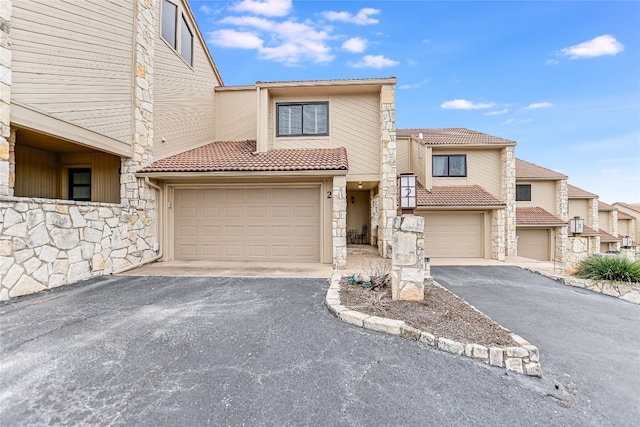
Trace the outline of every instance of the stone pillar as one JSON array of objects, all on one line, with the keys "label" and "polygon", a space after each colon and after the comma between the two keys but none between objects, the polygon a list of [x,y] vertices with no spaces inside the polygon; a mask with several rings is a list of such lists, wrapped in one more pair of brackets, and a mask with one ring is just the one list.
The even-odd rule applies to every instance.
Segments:
[{"label": "stone pillar", "polygon": [[[607,231],[615,237],[618,238],[618,211],[615,209],[609,212],[609,228]],[[619,251],[621,248],[621,241],[617,241],[613,250]],[[610,248],[611,250],[611,245]]]},{"label": "stone pillar", "polygon": [[11,182],[10,151],[10,144],[9,139],[11,134],[10,119],[11,89],[12,80],[11,61],[12,57],[10,35],[10,24],[12,12],[12,0],[2,0],[0,3],[0,196],[13,196],[13,186]]},{"label": "stone pillar", "polygon": [[408,215],[393,218],[393,242],[392,265],[392,300],[424,300],[425,263],[424,256],[424,217]]},{"label": "stone pillar", "polygon": [[346,176],[334,176],[333,181],[333,189],[332,193],[333,207],[332,230],[333,260],[333,265],[334,269],[340,268],[345,266],[347,257],[346,220],[347,205],[346,194]]},{"label": "stone pillar", "polygon": [[567,261],[568,227],[557,227],[552,230],[552,237],[555,242],[555,248],[554,259],[558,261],[563,262]]},{"label": "stone pillar", "polygon": [[[496,260],[503,261],[505,260],[505,252],[507,252],[505,248],[505,238],[508,234],[505,229],[509,226],[506,222],[506,210],[500,209],[496,209],[491,212],[492,229],[491,232],[491,258]],[[515,226],[515,216],[513,219],[513,223]]]},{"label": "stone pillar", "polygon": [[[566,179],[562,179],[557,181],[556,182],[556,211],[555,215],[568,224],[569,218],[568,188]],[[555,259],[561,261],[567,260],[567,256],[566,251],[568,246],[567,235],[568,227],[559,227],[555,229],[555,238],[556,244]]]},{"label": "stone pillar", "polygon": [[573,274],[577,269],[580,263],[587,258],[588,248],[588,243],[587,238],[583,237],[575,237],[571,236],[573,237],[568,237],[568,248],[566,252],[567,254],[567,261],[566,270],[569,274]]},{"label": "stone pillar", "polygon": [[380,158],[381,164],[381,172],[379,194],[380,199],[378,229],[378,251],[381,256],[387,258],[389,254],[392,241],[392,235],[393,219],[396,215],[396,134],[395,111],[395,85],[383,85],[380,96],[380,122],[381,154]]},{"label": "stone pillar", "polygon": [[502,149],[502,195],[506,205],[504,224],[504,250],[503,257],[493,258],[500,260],[504,260],[504,255],[509,256],[517,256],[516,221],[516,209],[515,190],[516,186],[515,167],[515,147],[509,146]]},{"label": "stone pillar", "polygon": [[370,192],[370,219],[371,227],[370,240],[370,244],[375,246],[377,244],[379,213],[379,196],[375,194],[373,188]]}]

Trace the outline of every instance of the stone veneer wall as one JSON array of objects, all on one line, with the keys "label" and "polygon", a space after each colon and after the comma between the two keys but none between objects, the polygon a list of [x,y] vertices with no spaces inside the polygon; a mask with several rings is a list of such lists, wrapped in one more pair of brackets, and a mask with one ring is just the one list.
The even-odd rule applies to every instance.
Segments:
[{"label": "stone veneer wall", "polygon": [[380,255],[386,258],[389,257],[390,247],[392,245],[393,219],[397,215],[396,202],[396,132],[395,109],[395,85],[383,85],[380,96],[380,122],[381,144],[381,172],[379,193],[380,199],[378,229],[378,250]]},{"label": "stone veneer wall", "polygon": [[569,274],[573,274],[576,270],[579,264],[588,257],[588,239],[585,237],[572,237],[568,237],[568,245],[566,261],[566,270]]},{"label": "stone veneer wall", "polygon": [[333,255],[333,265],[334,269],[345,266],[347,258],[347,237],[346,222],[347,218],[346,214],[347,210],[346,189],[346,176],[334,176],[333,181],[332,199],[333,199],[332,233]]},{"label": "stone veneer wall", "polygon": [[503,198],[506,203],[506,208],[504,222],[504,241],[503,246],[504,248],[502,256],[496,258],[492,256],[493,259],[504,260],[504,255],[509,256],[515,256],[517,252],[516,221],[516,208],[515,191],[516,187],[515,158],[515,146],[504,147],[501,154],[502,160],[502,186]]},{"label": "stone veneer wall", "polygon": [[11,64],[12,55],[10,37],[10,26],[12,10],[12,0],[2,0],[0,3],[0,196],[9,196],[13,195],[13,188],[11,184],[10,149],[9,138],[11,133],[10,122],[10,100],[12,79]]},{"label": "stone veneer wall", "polygon": [[420,301],[424,300],[425,265],[424,246],[424,237],[425,217],[410,215],[405,215],[394,218],[393,223],[392,281],[391,288],[393,300],[403,300]]},{"label": "stone veneer wall", "polygon": [[379,196],[373,193],[376,192],[372,189],[370,192],[370,213],[371,231],[370,235],[371,239],[370,242],[371,245],[377,245],[378,228],[379,212]]},{"label": "stone veneer wall", "polygon": [[[589,209],[588,216],[588,222],[589,226],[597,232],[600,228],[599,223],[599,208],[598,210],[599,203],[598,199],[594,198],[589,200],[588,205]],[[600,252],[600,235],[592,236],[592,246],[590,246],[590,251],[589,255]]]},{"label": "stone veneer wall", "polygon": [[[155,39],[158,35],[155,17],[159,12],[157,0],[137,0],[136,7],[135,69],[133,78],[135,131],[133,136],[131,158],[123,159],[121,171],[121,204],[113,204],[11,197],[13,182],[10,178],[8,156],[0,156],[0,300],[28,294],[116,271],[152,259],[156,253],[158,216],[155,190],[146,186],[144,180],[136,177],[134,173],[152,162],[153,132],[153,60]],[[0,8],[3,67],[8,32],[6,5],[4,0]],[[2,123],[2,135],[6,135],[5,122],[8,129],[8,107],[3,104],[0,109],[0,119]],[[0,138],[0,154],[5,151],[6,137]],[[7,72],[2,68],[0,74],[4,85]],[[11,104],[4,96],[9,93],[3,89],[2,95],[3,103]]]},{"label": "stone veneer wall", "polygon": [[[491,234],[491,259],[502,261],[505,261],[505,253],[508,253],[508,249],[505,246],[505,237],[509,234],[505,231],[508,226],[506,221],[507,213],[505,209],[496,209],[492,211],[491,218],[492,225]],[[515,224],[515,217],[513,217],[513,224]]]},{"label": "stone veneer wall", "polygon": [[[568,217],[568,188],[566,179],[563,179],[556,181],[556,210],[555,215],[563,221],[568,222],[569,218]],[[556,227],[553,232],[553,236],[555,243],[555,250],[554,259],[562,262],[567,259],[567,252],[568,242],[567,231],[568,227]]]},{"label": "stone veneer wall", "polygon": [[[618,210],[613,210],[609,212],[609,227],[608,232],[615,237],[618,237]],[[615,243],[613,248],[611,248],[611,243],[609,247],[611,250],[620,250],[621,246],[621,242],[619,241]]]}]

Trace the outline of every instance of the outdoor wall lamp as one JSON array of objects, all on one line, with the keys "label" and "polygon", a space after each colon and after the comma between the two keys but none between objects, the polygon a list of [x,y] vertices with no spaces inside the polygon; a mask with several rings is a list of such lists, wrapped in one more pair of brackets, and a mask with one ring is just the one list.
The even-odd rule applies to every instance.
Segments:
[{"label": "outdoor wall lamp", "polygon": [[574,236],[582,234],[584,230],[584,219],[581,218],[577,216],[572,219],[570,219],[570,231]]},{"label": "outdoor wall lamp", "polygon": [[633,238],[630,236],[623,236],[622,239],[622,246],[625,247],[629,247],[633,246]]},{"label": "outdoor wall lamp", "polygon": [[397,179],[399,190],[398,188],[399,206],[403,213],[413,213],[413,209],[417,208],[416,176],[416,175],[411,172],[400,174]]}]

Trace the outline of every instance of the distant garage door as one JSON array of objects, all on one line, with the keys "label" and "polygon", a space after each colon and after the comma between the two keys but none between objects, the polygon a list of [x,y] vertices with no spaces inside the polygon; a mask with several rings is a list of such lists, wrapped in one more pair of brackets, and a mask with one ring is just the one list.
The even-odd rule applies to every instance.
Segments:
[{"label": "distant garage door", "polygon": [[210,188],[206,189],[176,189],[174,195],[174,258],[180,260],[209,259],[218,260],[282,261],[293,262],[320,262],[320,197],[319,188]]},{"label": "distant garage door", "polygon": [[517,229],[516,232],[518,239],[517,243],[518,251],[518,256],[545,261],[550,259],[550,234],[549,229]]},{"label": "distant garage door", "polygon": [[421,214],[425,219],[425,255],[431,257],[483,257],[483,217],[481,213],[473,212],[431,212]]}]

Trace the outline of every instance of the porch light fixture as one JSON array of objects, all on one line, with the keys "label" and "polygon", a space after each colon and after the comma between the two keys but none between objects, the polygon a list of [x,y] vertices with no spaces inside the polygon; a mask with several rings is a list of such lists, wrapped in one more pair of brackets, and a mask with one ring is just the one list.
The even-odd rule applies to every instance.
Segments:
[{"label": "porch light fixture", "polygon": [[625,247],[632,247],[633,245],[633,238],[630,236],[623,236],[622,239],[622,246]]},{"label": "porch light fixture", "polygon": [[584,219],[581,218],[577,216],[572,219],[570,219],[570,231],[574,236],[582,234],[584,230]]},{"label": "porch light fixture", "polygon": [[416,177],[416,175],[411,172],[400,174],[397,179],[398,183],[398,190],[399,206],[403,211],[403,213],[411,213],[417,206]]},{"label": "porch light fixture", "polygon": [[362,189],[363,187],[363,185],[361,181],[359,182],[358,183],[358,189]]},{"label": "porch light fixture", "polygon": [[355,202],[355,196],[351,196],[351,203],[354,204]]}]

